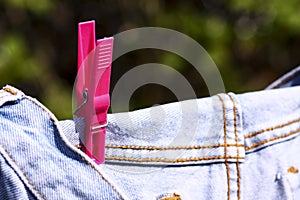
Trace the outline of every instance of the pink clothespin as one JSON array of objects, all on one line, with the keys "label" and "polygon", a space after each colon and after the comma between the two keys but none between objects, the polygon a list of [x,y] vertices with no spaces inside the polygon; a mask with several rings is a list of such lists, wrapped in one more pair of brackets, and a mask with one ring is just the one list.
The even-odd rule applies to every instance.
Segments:
[{"label": "pink clothespin", "polygon": [[107,114],[110,103],[109,91],[113,46],[113,37],[101,39],[96,41],[95,34],[95,21],[89,21],[87,22],[79,23],[78,28],[78,71],[76,87],[77,103],[77,109],[74,113],[79,117],[83,117],[85,120],[85,133],[80,135],[81,143],[85,152],[89,157],[93,158],[96,163],[100,164],[105,161],[105,138],[107,122]]}]

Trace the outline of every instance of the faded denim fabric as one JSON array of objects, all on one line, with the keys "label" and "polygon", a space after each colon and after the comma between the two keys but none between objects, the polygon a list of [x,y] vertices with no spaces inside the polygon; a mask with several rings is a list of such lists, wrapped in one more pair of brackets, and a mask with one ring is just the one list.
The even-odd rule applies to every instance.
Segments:
[{"label": "faded denim fabric", "polygon": [[0,93],[0,141],[1,165],[0,163],[1,182],[0,191],[1,199],[119,199],[122,197],[118,191],[114,183],[110,181],[103,170],[92,163],[88,157],[70,143],[64,135],[61,127],[58,121],[53,114],[36,100],[11,87],[7,86]]},{"label": "faded denim fabric", "polygon": [[58,121],[53,114],[36,100],[9,86],[0,91],[0,194],[3,199],[162,199],[170,200],[177,199],[287,199],[300,199],[300,193],[300,100],[299,96],[300,92],[300,67],[271,84],[267,90],[236,95],[232,93],[168,104],[127,113],[109,114],[108,121],[106,147],[106,163],[98,166],[79,149],[79,134],[84,128],[84,119],[77,119]]}]

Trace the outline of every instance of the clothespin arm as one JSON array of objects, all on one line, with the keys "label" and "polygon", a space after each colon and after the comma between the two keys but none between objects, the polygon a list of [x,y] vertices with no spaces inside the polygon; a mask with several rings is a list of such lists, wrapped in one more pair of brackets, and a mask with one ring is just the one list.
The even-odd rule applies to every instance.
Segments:
[{"label": "clothespin arm", "polygon": [[107,112],[110,104],[109,89],[112,58],[113,44],[113,38],[111,37],[95,41],[95,23],[94,21],[79,23],[78,46],[78,74],[79,72],[76,88],[78,102],[77,106],[81,108],[78,112],[78,116],[85,118],[85,132],[80,135],[81,143],[83,144],[85,153],[95,160],[99,164],[104,162],[105,152],[105,139],[107,120]]}]

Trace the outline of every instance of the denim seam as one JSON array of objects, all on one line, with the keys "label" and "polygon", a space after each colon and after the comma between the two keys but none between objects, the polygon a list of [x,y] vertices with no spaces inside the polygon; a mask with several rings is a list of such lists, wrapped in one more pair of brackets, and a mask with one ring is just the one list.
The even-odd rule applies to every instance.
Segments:
[{"label": "denim seam", "polygon": [[[229,93],[228,95],[231,100],[233,104],[234,121],[234,131],[236,143],[236,145],[238,144],[238,140],[237,125],[237,109],[235,101],[231,95]],[[239,148],[236,148],[237,154],[236,171],[237,169],[237,188],[238,186],[237,192],[237,196],[238,200],[240,200],[240,173],[239,158],[238,159],[239,155]]]},{"label": "denim seam", "polygon": [[289,132],[289,133],[278,136],[268,139],[262,141],[254,144],[250,146],[245,148],[246,151],[249,150],[253,149],[260,146],[268,143],[271,142],[282,139],[288,137],[292,135],[294,135],[300,132],[300,127],[299,129]]},{"label": "denim seam", "polygon": [[225,103],[223,99],[220,95],[217,95],[222,104],[223,114],[223,120],[224,136],[224,150],[225,162],[227,178],[227,184],[228,188],[227,193],[227,199],[230,200],[230,173],[228,161],[227,154],[227,127],[226,112],[226,108]]},{"label": "denim seam", "polygon": [[[2,144],[0,144],[0,148],[2,148],[10,160],[15,166],[22,175],[26,180],[25,182],[24,182],[27,186],[27,188],[29,184],[29,190],[33,190],[35,191],[31,193],[36,196],[39,199],[47,200],[46,199],[42,193],[34,186],[25,173],[25,172],[22,171],[21,168],[20,168],[12,157],[10,153],[8,152],[6,148],[4,148]],[[38,196],[35,195],[37,194]],[[6,159],[7,161],[7,158]],[[15,172],[15,169],[14,170]],[[17,173],[18,175],[18,172]],[[27,184],[26,183],[27,181]]]},{"label": "denim seam", "polygon": [[283,124],[278,125],[271,127],[258,131],[256,131],[252,133],[246,135],[245,138],[250,138],[263,133],[275,130],[281,128],[282,128],[295,123],[300,122],[300,118],[297,118],[297,119],[289,121]]},{"label": "denim seam", "polygon": [[[177,163],[181,163],[195,161],[210,160],[227,159],[227,163],[228,163],[228,159],[237,159],[237,156],[228,156],[226,157],[222,155],[223,156],[212,156],[204,157],[186,158],[171,159],[159,158],[139,158],[125,157],[121,157],[107,156],[106,159],[109,160],[129,161],[138,162],[158,162]],[[239,157],[239,159],[244,159],[244,157]]]},{"label": "denim seam", "polygon": [[[216,144],[212,145],[208,145],[204,146],[199,145],[191,146],[152,146],[142,146],[124,145],[106,145],[106,148],[119,149],[123,149],[140,150],[150,150],[148,151],[155,150],[161,151],[170,150],[188,150],[193,149],[191,150],[197,149],[216,148],[223,147],[226,145],[224,144]],[[230,143],[225,146],[229,147],[244,147],[244,144],[230,144]],[[80,144],[75,147],[80,148],[81,148]]]},{"label": "denim seam", "polygon": [[[67,146],[81,157],[81,159],[85,161],[87,165],[89,165],[93,170],[97,172],[104,181],[107,182],[118,195],[121,199],[125,199],[112,183],[106,179],[100,171],[90,162],[83,156],[78,152],[76,148],[75,149],[71,148],[74,146],[70,145],[67,145]],[[62,132],[61,131],[59,127],[58,129],[58,121],[54,115],[54,114],[51,113],[45,106],[38,102],[37,101],[36,99],[26,96],[25,97],[25,98],[32,102],[39,107],[45,112],[49,115],[50,119],[54,122],[53,123],[56,127],[59,133],[59,134],[62,138],[65,143],[67,141],[61,136]]]}]

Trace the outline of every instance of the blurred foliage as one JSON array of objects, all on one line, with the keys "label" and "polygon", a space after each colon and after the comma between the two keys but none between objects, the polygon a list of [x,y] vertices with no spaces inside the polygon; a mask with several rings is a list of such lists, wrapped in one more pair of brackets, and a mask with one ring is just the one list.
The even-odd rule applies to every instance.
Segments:
[{"label": "blurred foliage", "polygon": [[[193,38],[207,50],[220,70],[227,91],[241,92],[262,89],[279,76],[299,64],[300,34],[300,0],[273,0],[259,1],[245,0],[241,1],[237,0],[221,1],[217,0],[189,1],[160,0],[127,1],[123,0],[99,1],[66,0],[62,1],[48,0],[1,0],[0,5],[0,85],[9,84],[21,89],[27,94],[36,97],[60,118],[72,118],[72,91],[77,69],[77,22],[95,19],[97,24],[97,38],[113,35],[132,28],[152,26],[170,28],[183,33]],[[111,89],[122,75],[135,66],[150,62],[162,63],[173,67],[185,76],[195,90],[198,97],[207,96],[208,92],[201,78],[185,60],[171,53],[155,50],[140,50],[126,54],[113,63]],[[139,88],[132,97],[131,108],[133,109],[176,100],[174,95],[165,88],[154,85],[149,85]]]}]

